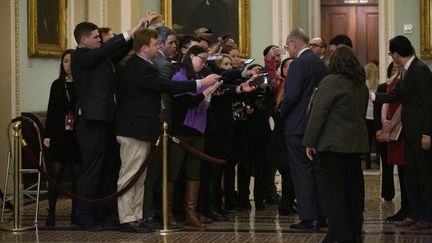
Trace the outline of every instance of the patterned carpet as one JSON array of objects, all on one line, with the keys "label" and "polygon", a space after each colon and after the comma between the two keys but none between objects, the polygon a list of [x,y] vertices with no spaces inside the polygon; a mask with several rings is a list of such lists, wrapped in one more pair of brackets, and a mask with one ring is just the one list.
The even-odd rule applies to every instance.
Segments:
[{"label": "patterned carpet", "polygon": [[[216,222],[209,224],[206,229],[199,230],[185,226],[181,231],[164,235],[159,233],[145,234],[124,233],[115,231],[89,232],[74,230],[69,224],[69,214],[71,205],[70,200],[60,199],[57,209],[57,226],[53,228],[44,227],[47,208],[47,201],[42,201],[37,230],[14,233],[0,230],[0,242],[7,242],[227,242],[319,242],[324,238],[325,230],[315,233],[292,230],[288,226],[297,221],[297,216],[279,216],[276,206],[266,205],[266,210],[255,212],[255,210],[237,212],[233,218],[226,222]],[[364,242],[432,242],[432,230],[422,231],[412,231],[408,228],[399,228],[384,222],[382,219],[394,213],[399,208],[400,200],[399,193],[392,202],[385,202],[379,198],[380,192],[380,177],[376,175],[366,175],[365,179],[366,183],[366,211],[364,215],[365,219],[363,228],[364,232],[363,237]],[[32,225],[34,220],[34,205],[26,205],[23,212],[23,222],[28,225]],[[9,211],[4,220],[11,222],[12,215]]]}]

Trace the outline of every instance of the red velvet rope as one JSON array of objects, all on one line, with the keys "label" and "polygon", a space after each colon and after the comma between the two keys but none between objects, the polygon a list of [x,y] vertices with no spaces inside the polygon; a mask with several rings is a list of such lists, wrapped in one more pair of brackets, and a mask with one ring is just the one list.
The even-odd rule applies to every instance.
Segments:
[{"label": "red velvet rope", "polygon": [[197,157],[206,161],[218,164],[226,164],[226,160],[219,159],[204,153],[179,139],[174,137],[172,137],[173,142],[178,145],[186,151],[192,154]]},{"label": "red velvet rope", "polygon": [[[54,186],[58,191],[67,197],[75,201],[86,204],[102,204],[116,199],[120,196],[127,192],[136,182],[142,175],[151,160],[157,152],[158,146],[152,146],[150,153],[144,161],[144,162],[139,169],[135,174],[122,189],[115,193],[105,196],[101,198],[93,199],[84,198],[70,192],[62,188],[38,163],[36,157],[28,144],[27,144],[23,138],[22,143],[24,154],[32,164],[50,184],[50,186]],[[177,138],[171,138],[175,143],[186,151],[191,153],[195,156],[204,160],[214,163],[220,164],[224,164],[227,162],[225,160],[219,159],[206,154],[193,147]]]},{"label": "red velvet rope", "polygon": [[93,199],[83,198],[76,195],[64,189],[46,172],[44,168],[39,165],[35,156],[29,145],[26,144],[23,138],[23,142],[22,142],[24,154],[29,160],[32,164],[50,184],[50,186],[54,186],[59,192],[63,194],[67,197],[75,201],[86,204],[102,204],[116,199],[120,196],[127,192],[136,182],[142,175],[144,171],[147,167],[149,163],[156,153],[158,147],[152,146],[151,150],[144,162],[139,169],[135,174],[122,189],[115,193],[105,196],[101,198]]}]

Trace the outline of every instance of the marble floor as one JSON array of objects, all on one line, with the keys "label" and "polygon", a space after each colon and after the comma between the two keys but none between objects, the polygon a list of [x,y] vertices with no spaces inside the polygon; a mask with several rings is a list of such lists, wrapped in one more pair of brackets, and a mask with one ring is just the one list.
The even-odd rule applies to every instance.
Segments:
[{"label": "marble floor", "polygon": [[[289,229],[289,225],[297,221],[297,216],[279,216],[276,206],[266,206],[266,210],[255,212],[254,208],[250,211],[237,212],[233,218],[226,222],[214,222],[205,229],[201,230],[185,227],[181,231],[164,235],[157,232],[150,234],[125,233],[113,231],[93,232],[85,232],[72,229],[69,222],[70,200],[64,199],[59,201],[57,227],[49,228],[44,226],[44,221],[46,214],[47,202],[42,200],[38,226],[35,230],[15,233],[0,230],[0,242],[297,242],[319,242],[324,238],[325,230],[313,233]],[[366,211],[364,215],[365,219],[363,228],[364,232],[363,237],[364,242],[432,242],[432,230],[414,232],[409,229],[396,227],[389,223],[385,223],[382,219],[394,213],[398,209],[400,202],[400,194],[391,202],[384,202],[380,197],[380,176],[373,173],[365,176],[366,188]],[[34,219],[32,204],[24,207],[23,216],[23,221],[30,225]],[[11,215],[7,214],[5,219],[10,221]]]}]

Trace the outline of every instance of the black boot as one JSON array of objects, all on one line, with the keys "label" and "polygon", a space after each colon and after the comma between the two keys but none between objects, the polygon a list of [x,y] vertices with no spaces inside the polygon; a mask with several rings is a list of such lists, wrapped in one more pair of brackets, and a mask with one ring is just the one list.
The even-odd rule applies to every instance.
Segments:
[{"label": "black boot", "polygon": [[228,217],[227,217],[223,215],[218,212],[216,204],[217,204],[217,196],[218,192],[217,188],[216,181],[212,180],[209,180],[208,183],[208,193],[207,191],[208,197],[208,209],[207,216],[213,220],[216,221],[223,221],[228,220]]},{"label": "black boot", "polygon": [[48,211],[48,214],[46,220],[46,226],[51,227],[55,226],[56,222],[55,217],[55,211]]},{"label": "black boot", "polygon": [[56,189],[50,189],[49,192],[49,197],[48,206],[49,206],[48,210],[48,214],[46,220],[46,226],[53,227],[51,226],[55,226],[56,222],[55,217],[56,206],[57,200],[57,193]]}]

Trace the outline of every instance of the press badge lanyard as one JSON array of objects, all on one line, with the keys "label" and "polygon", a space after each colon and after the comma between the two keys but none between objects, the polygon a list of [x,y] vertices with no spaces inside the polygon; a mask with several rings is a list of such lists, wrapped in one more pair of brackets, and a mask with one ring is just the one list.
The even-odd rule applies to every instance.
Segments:
[{"label": "press badge lanyard", "polygon": [[67,85],[67,80],[69,79],[66,79],[64,83],[64,87],[65,87],[66,94],[69,104],[69,113],[71,113],[71,107],[72,103],[71,105],[71,100]]},{"label": "press badge lanyard", "polygon": [[72,103],[69,91],[67,87],[67,79],[64,83],[66,94],[69,104],[69,112],[65,117],[65,130],[74,130],[74,118],[72,114],[71,107],[72,109]]}]

